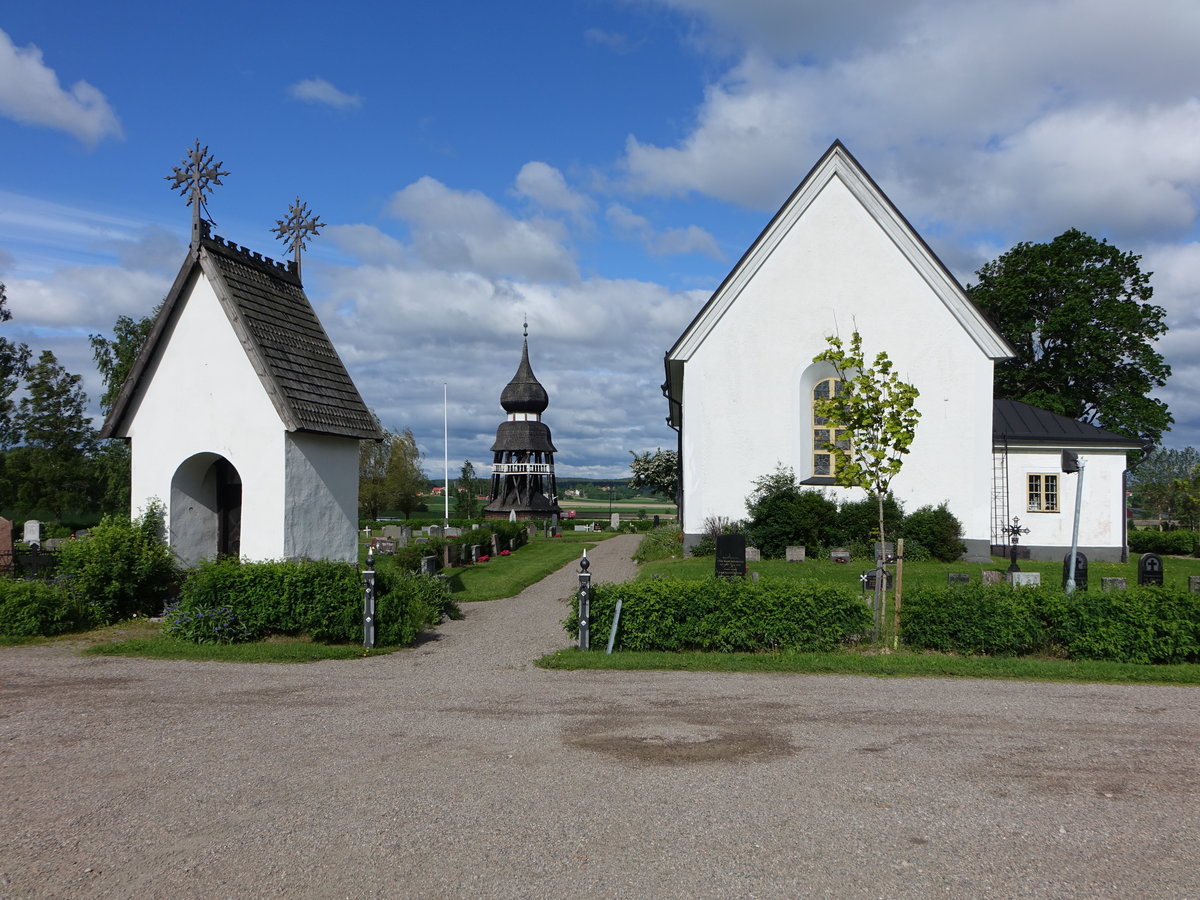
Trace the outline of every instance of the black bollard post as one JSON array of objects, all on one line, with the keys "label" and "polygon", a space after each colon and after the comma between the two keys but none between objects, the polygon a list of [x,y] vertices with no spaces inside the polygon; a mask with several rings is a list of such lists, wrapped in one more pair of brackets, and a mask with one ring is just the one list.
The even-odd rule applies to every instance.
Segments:
[{"label": "black bollard post", "polygon": [[369,650],[375,646],[376,638],[376,609],[375,586],[374,555],[373,556],[373,547],[368,549],[366,568],[363,573],[364,589],[363,636],[363,647]]},{"label": "black bollard post", "polygon": [[579,629],[578,636],[580,650],[590,650],[590,612],[591,590],[591,575],[588,571],[590,564],[585,551],[580,563],[578,598],[579,608]]}]

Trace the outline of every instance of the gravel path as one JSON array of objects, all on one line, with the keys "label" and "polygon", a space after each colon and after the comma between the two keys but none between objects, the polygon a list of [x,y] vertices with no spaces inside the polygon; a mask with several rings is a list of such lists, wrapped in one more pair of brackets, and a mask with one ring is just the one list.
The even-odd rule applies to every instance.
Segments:
[{"label": "gravel path", "polygon": [[[577,566],[572,564],[514,599],[466,606],[466,617],[415,649],[362,661],[264,667],[80,657],[59,646],[0,649],[0,897],[804,897],[1200,897],[1200,691],[1188,688],[798,676],[543,671],[531,660],[568,643],[560,625]],[[636,537],[617,537],[590,553],[596,582],[628,578]]]}]

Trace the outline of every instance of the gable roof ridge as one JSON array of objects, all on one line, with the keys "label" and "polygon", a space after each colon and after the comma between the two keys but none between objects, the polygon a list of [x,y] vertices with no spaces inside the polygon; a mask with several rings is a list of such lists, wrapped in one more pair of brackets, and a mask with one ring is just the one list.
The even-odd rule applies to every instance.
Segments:
[{"label": "gable roof ridge", "polygon": [[304,291],[294,264],[283,264],[222,238],[204,233],[191,247],[147,339],[100,432],[101,438],[118,435],[138,390],[186,291],[204,273],[286,430],[312,432],[364,439],[381,439],[379,430]]},{"label": "gable roof ridge", "polygon": [[666,354],[667,360],[687,359],[704,340],[760,266],[821,191],[835,177],[840,177],[847,188],[885,232],[938,296],[949,311],[985,354],[994,360],[1014,356],[1012,348],[970,299],[960,283],[839,138],[833,142],[759,234]]},{"label": "gable roof ridge", "polygon": [[1085,422],[1020,401],[1003,398],[993,398],[993,442],[1040,443],[1055,446],[1072,446],[1077,444],[1104,445],[1116,448],[1142,449],[1139,441]]}]

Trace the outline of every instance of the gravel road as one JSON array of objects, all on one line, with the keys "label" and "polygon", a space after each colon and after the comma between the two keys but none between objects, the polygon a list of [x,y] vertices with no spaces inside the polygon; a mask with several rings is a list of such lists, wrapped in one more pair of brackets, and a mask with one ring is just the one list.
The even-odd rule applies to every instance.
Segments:
[{"label": "gravel road", "polygon": [[[466,606],[466,617],[415,649],[367,660],[280,666],[85,658],[60,645],[0,649],[0,897],[1200,897],[1200,691],[1189,688],[810,676],[542,671],[531,661],[568,643],[560,625],[576,569],[574,564],[513,599]],[[596,582],[629,578],[635,537],[617,537],[590,553]]]}]

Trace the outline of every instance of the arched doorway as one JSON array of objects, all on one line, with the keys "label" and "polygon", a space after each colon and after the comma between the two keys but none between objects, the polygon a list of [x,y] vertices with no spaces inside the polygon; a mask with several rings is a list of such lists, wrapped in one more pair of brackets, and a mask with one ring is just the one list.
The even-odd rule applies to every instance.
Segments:
[{"label": "arched doorway", "polygon": [[194,564],[203,559],[226,555],[237,557],[240,553],[242,486],[239,473],[230,461],[216,453],[199,453],[184,461],[176,471],[172,479],[169,513],[170,546],[184,564]]}]

